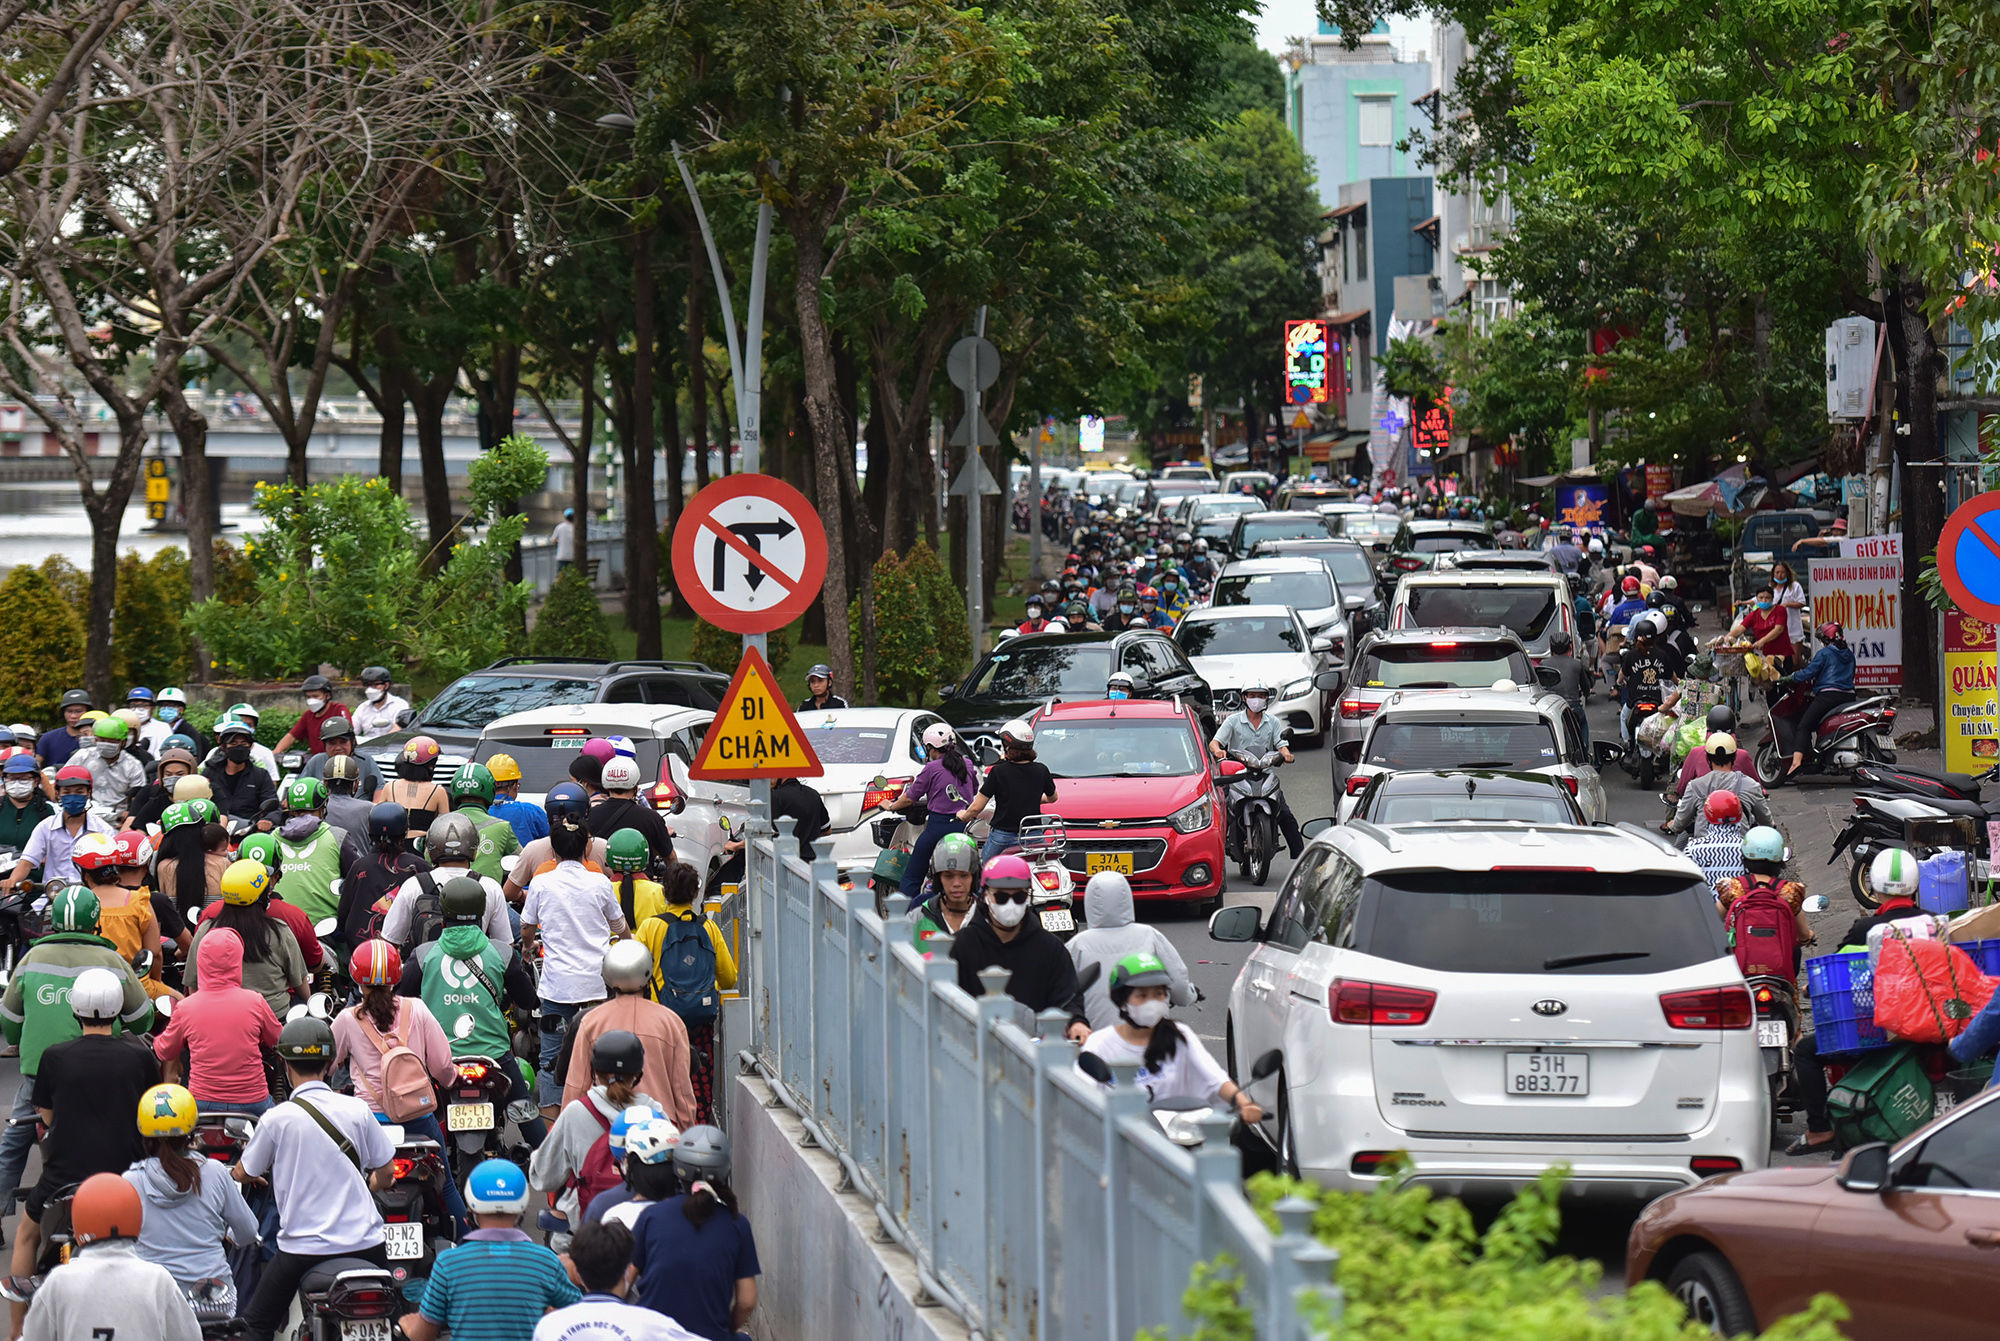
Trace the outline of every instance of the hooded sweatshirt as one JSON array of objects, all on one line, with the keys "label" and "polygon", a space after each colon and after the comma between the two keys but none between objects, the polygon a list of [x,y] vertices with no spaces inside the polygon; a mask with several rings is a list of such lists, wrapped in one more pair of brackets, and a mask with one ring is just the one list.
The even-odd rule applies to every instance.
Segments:
[{"label": "hooded sweatshirt", "polygon": [[164,1267],[181,1284],[231,1276],[231,1270],[222,1241],[226,1231],[239,1247],[258,1243],[259,1223],[225,1164],[197,1157],[200,1176],[193,1190],[178,1189],[155,1156],[133,1165],[122,1175],[139,1193],[144,1207],[138,1250],[139,1257]]},{"label": "hooded sweatshirt", "polygon": [[177,1004],[166,1029],[155,1039],[155,1053],[164,1064],[188,1053],[190,1062],[187,1086],[198,1102],[250,1103],[270,1098],[260,1049],[275,1046],[282,1026],[262,994],[242,986],[243,941],[236,931],[218,927],[210,930],[195,953],[200,986]]},{"label": "hooded sweatshirt", "polygon": [[564,1104],[570,1104],[581,1098],[592,1076],[589,1060],[596,1039],[611,1031],[626,1030],[638,1036],[644,1048],[645,1062],[639,1085],[646,1093],[664,1098],[664,1110],[683,1130],[696,1123],[696,1107],[690,1078],[691,1048],[685,1024],[673,1010],[637,994],[615,996],[586,1013],[576,1024],[564,1092]]},{"label": "hooded sweatshirt", "polygon": [[200,1329],[192,1309],[168,1271],[138,1256],[136,1240],[116,1239],[89,1244],[51,1272],[33,1297],[22,1335],[26,1341],[67,1341],[71,1338],[131,1336],[157,1341],[200,1341]]},{"label": "hooded sweatshirt", "polygon": [[0,1033],[20,1047],[19,1068],[23,1076],[37,1075],[42,1054],[53,1045],[79,1036],[82,1029],[69,1007],[68,993],[76,977],[87,968],[104,968],[120,976],[124,989],[121,1023],[128,1030],[144,1029],[152,1014],[152,1005],[137,976],[109,941],[88,933],[59,932],[38,939],[18,963],[0,1001]]},{"label": "hooded sweatshirt", "polygon": [[1034,1014],[1047,1009],[1063,1010],[1076,1019],[1084,1018],[1082,993],[1077,990],[1075,969],[1062,942],[1041,927],[1033,915],[1025,919],[1013,939],[1004,942],[996,932],[983,901],[953,940],[950,957],[957,963],[959,988],[975,998],[985,993],[977,971],[989,966],[1005,967],[1012,973],[1006,992]]},{"label": "hooded sweatshirt", "polygon": [[1092,1031],[1118,1024],[1118,1014],[1108,995],[1110,972],[1120,958],[1134,953],[1151,953],[1160,959],[1170,978],[1171,1004],[1181,1008],[1194,1004],[1195,992],[1184,962],[1168,938],[1156,928],[1136,923],[1133,895],[1124,881],[1093,881],[1086,886],[1084,903],[1087,927],[1069,941],[1068,952],[1079,973],[1089,962],[1101,965],[1100,977],[1085,991],[1085,1008]]},{"label": "hooded sweatshirt", "polygon": [[[511,1032],[506,1015],[487,984],[504,996],[512,995],[507,973],[514,955],[509,947],[494,945],[478,925],[447,926],[435,946],[424,946],[419,970],[422,1000],[436,1019],[457,1055],[478,1055],[505,1060],[512,1051]],[[466,967],[469,962],[478,964],[478,975]],[[406,966],[405,981],[411,976]]]},{"label": "hooded sweatshirt", "polygon": [[342,874],[345,832],[312,813],[288,818],[278,830],[285,898],[303,910],[313,922],[336,915],[340,902],[332,887]]}]

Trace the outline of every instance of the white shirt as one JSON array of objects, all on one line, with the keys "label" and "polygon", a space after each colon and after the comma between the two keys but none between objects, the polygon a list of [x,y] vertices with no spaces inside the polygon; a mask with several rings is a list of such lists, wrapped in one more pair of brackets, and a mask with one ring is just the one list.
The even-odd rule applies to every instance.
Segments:
[{"label": "white shirt", "polygon": [[606,996],[601,963],[614,933],[625,927],[614,887],[607,876],[576,861],[562,861],[552,868],[531,877],[521,915],[524,925],[536,925],[544,944],[541,997],[564,1005],[602,1000]]},{"label": "white shirt", "polygon": [[79,883],[81,877],[71,858],[77,843],[85,833],[111,833],[111,827],[96,814],[85,811],[83,826],[73,835],[65,828],[65,814],[58,808],[57,812],[39,822],[26,843],[22,855],[31,865],[42,867],[44,885]]},{"label": "white shirt", "polygon": [[[1175,1022],[1183,1040],[1174,1055],[1158,1073],[1141,1071],[1137,1082],[1148,1089],[1150,1099],[1192,1098],[1214,1103],[1219,1102],[1221,1088],[1228,1080],[1227,1074],[1186,1023]],[[1144,1044],[1129,1044],[1113,1026],[1093,1031],[1083,1046],[1083,1051],[1094,1053],[1109,1063],[1127,1062],[1143,1066]]]},{"label": "white shirt", "polygon": [[175,734],[175,728],[150,716],[149,719],[137,728],[137,733],[156,760],[162,749],[165,741],[170,735]]},{"label": "white shirt", "polygon": [[[463,877],[476,879],[486,891],[486,905],[481,928],[490,941],[503,946],[512,945],[514,937],[501,886],[490,878],[477,875],[468,868],[440,866],[429,874],[440,890],[450,880]],[[397,889],[382,925],[381,937],[400,948],[409,939],[417,900],[422,893],[421,881],[413,875]]]},{"label": "white shirt", "polygon": [[[384,1242],[383,1220],[364,1177],[328,1135],[296,1102],[275,1105],[260,1119],[240,1161],[246,1174],[270,1178],[279,1216],[278,1247],[287,1253],[322,1256],[357,1253]],[[390,1164],[395,1154],[386,1132],[364,1101],[336,1093],[317,1079],[299,1087],[293,1097],[302,1096],[353,1143],[368,1171]]]},{"label": "white shirt", "polygon": [[389,691],[380,702],[370,702],[364,694],[361,702],[351,711],[350,718],[358,742],[364,742],[396,730],[395,720],[398,714],[410,707],[408,701]]},{"label": "white shirt", "polygon": [[556,524],[552,531],[556,558],[558,562],[575,560],[575,527],[571,521],[565,520]]},{"label": "white shirt", "polygon": [[701,1341],[698,1337],[667,1316],[651,1309],[629,1304],[611,1295],[592,1293],[583,1296],[577,1303],[544,1315],[535,1326],[533,1341]]},{"label": "white shirt", "polygon": [[1804,633],[1802,611],[1806,603],[1806,598],[1801,584],[1795,580],[1773,592],[1776,603],[1783,609],[1787,622],[1788,638],[1796,648],[1802,640]]}]

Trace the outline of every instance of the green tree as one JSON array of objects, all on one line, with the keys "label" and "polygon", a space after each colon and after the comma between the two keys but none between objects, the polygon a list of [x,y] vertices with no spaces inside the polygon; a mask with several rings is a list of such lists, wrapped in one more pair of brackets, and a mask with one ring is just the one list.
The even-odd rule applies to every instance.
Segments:
[{"label": "green tree", "polygon": [[128,551],[119,561],[114,622],[114,681],[121,687],[179,685],[188,678],[189,645],[182,621],[191,597],[187,553],[174,547],[157,551],[151,560],[142,560],[136,551]]},{"label": "green tree", "polygon": [[600,604],[584,569],[573,565],[559,572],[527,638],[526,653],[548,659],[612,659],[617,653]]},{"label": "green tree", "polygon": [[[920,707],[927,690],[939,683],[940,661],[938,643],[928,623],[924,595],[910,565],[887,552],[875,562],[873,575],[877,604],[877,683],[881,701]],[[849,622],[858,640],[862,623],[862,608],[858,599],[849,606]]]},{"label": "green tree", "polygon": [[0,580],[0,715],[7,720],[49,724],[57,719],[57,706],[64,691],[81,686],[86,632],[77,606],[62,598],[57,588],[41,570],[18,564]]},{"label": "green tree", "polygon": [[924,611],[924,626],[933,636],[937,655],[935,684],[956,682],[971,664],[973,651],[964,593],[950,578],[935,552],[920,539],[912,546],[904,565],[916,584]]},{"label": "green tree", "polygon": [[[695,659],[724,674],[733,674],[743,655],[742,635],[721,629],[697,617],[691,641],[691,651]],[[794,640],[789,627],[767,633],[765,659],[774,672],[781,672],[794,651]]]},{"label": "green tree", "polygon": [[39,566],[39,571],[62,602],[81,614],[86,609],[89,596],[90,577],[69,560],[58,554],[49,554]]}]

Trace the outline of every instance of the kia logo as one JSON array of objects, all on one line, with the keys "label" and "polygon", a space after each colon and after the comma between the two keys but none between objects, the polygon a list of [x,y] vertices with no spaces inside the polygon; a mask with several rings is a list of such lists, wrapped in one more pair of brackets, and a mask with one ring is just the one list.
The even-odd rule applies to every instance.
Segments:
[{"label": "kia logo", "polygon": [[1554,999],[1545,999],[1535,1003],[1532,1007],[1534,1013],[1547,1017],[1557,1016],[1565,1013],[1568,1008],[1565,1002]]}]

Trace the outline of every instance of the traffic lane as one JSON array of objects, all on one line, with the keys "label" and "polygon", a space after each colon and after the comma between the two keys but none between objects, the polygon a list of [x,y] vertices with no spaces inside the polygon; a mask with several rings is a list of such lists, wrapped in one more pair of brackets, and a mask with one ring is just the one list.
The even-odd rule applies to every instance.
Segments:
[{"label": "traffic lane", "polygon": [[[22,1079],[18,1056],[0,1057],[0,1097],[10,1109]],[[11,1253],[21,1212],[18,1203],[0,1222],[0,1227],[4,1232],[7,1248],[0,1249],[0,1253]],[[41,1160],[39,1148],[30,1151],[28,1163],[18,1186],[31,1188],[41,1177]]]}]

